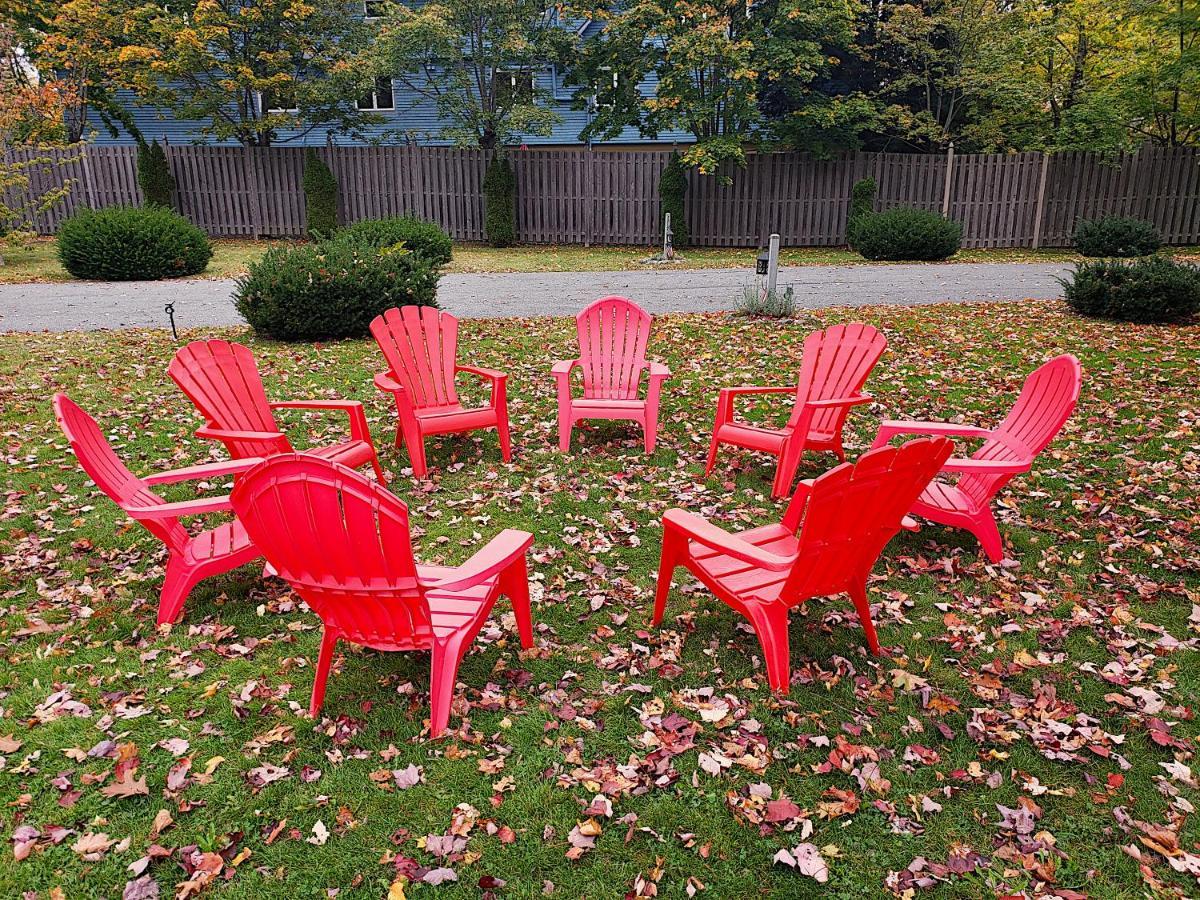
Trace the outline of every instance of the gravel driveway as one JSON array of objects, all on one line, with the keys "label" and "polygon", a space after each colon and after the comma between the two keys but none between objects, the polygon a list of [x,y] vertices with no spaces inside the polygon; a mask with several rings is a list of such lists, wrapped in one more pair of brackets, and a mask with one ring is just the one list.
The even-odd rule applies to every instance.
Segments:
[{"label": "gravel driveway", "polygon": [[[443,308],[461,316],[525,316],[574,314],[592,300],[609,293],[628,296],[653,313],[732,309],[744,286],[753,282],[753,273],[746,269],[710,269],[704,270],[584,272],[444,275],[438,295]],[[55,331],[167,326],[164,304],[174,302],[178,327],[189,328],[242,324],[230,300],[233,282],[229,280],[183,280],[175,281],[110,283],[80,282],[0,285],[0,331]],[[947,263],[919,264],[790,267],[780,270],[779,285],[791,285],[803,307],[891,304],[911,305],[952,301],[987,302],[1029,298],[1048,299],[1061,296],[1055,277],[1069,270],[1065,265],[1036,263]]]}]

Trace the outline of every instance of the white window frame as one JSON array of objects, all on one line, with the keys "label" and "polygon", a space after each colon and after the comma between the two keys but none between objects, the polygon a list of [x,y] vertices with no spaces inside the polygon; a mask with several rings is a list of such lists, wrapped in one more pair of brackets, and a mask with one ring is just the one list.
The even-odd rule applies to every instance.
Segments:
[{"label": "white window frame", "polygon": [[[356,103],[357,108],[361,111],[369,112],[378,111],[394,111],[396,108],[395,85],[395,80],[389,76],[378,76],[375,80],[375,84],[372,90],[365,93]],[[379,105],[379,98],[378,83],[383,80],[387,80],[390,86],[391,105],[387,106],[383,106]],[[362,106],[360,100],[370,96],[372,105],[366,107]]]},{"label": "white window frame", "polygon": [[510,97],[515,97],[518,82],[517,77],[528,78],[529,96],[529,102],[536,105],[537,101],[537,83],[536,81],[538,69],[533,68],[526,70],[519,68],[514,69],[498,69],[495,77],[499,78],[502,73],[508,75],[510,80],[510,86],[512,90]]},{"label": "white window frame", "polygon": [[380,21],[384,17],[379,15],[373,16],[369,13],[372,5],[381,5],[387,0],[362,0],[363,21],[367,23]]},{"label": "white window frame", "polygon": [[[266,94],[259,92],[259,104],[261,112],[265,114],[284,113],[298,113],[299,109],[298,105],[289,107],[270,107],[266,106],[267,98]],[[293,91],[293,100],[295,100]]]}]

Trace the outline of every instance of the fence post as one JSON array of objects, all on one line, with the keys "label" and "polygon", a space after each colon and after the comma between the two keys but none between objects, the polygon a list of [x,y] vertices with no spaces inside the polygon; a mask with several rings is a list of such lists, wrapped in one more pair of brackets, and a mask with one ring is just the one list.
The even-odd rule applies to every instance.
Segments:
[{"label": "fence post", "polygon": [[259,239],[262,235],[262,217],[260,185],[258,176],[256,156],[250,146],[244,146],[244,153],[246,157],[247,184],[251,194],[252,228],[254,238]]},{"label": "fence post", "polygon": [[89,145],[84,144],[82,148],[81,160],[88,205],[93,210],[97,209],[96,192],[91,170],[89,158]]},{"label": "fence post", "polygon": [[942,215],[945,219],[949,217],[954,158],[954,143],[950,142],[947,153],[947,159],[942,206]]},{"label": "fence post", "polygon": [[594,239],[595,223],[595,198],[594,157],[594,147],[589,142],[584,152],[586,161],[584,169],[584,175],[586,183],[584,194],[586,219],[585,247],[590,247]]},{"label": "fence post", "polygon": [[1041,245],[1043,226],[1044,205],[1049,159],[1049,155],[1043,150],[1041,156],[1041,164],[1038,189],[1035,208],[1034,229],[1032,244],[1032,249],[1039,249]]}]

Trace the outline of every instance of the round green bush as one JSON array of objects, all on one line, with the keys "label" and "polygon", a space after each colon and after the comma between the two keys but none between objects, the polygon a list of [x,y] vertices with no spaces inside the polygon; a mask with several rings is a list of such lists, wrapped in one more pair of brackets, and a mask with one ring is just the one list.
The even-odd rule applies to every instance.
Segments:
[{"label": "round green bush", "polygon": [[411,217],[398,217],[378,220],[365,220],[343,228],[337,235],[337,240],[359,242],[381,250],[403,242],[404,248],[425,258],[427,262],[436,267],[440,267],[450,262],[452,253],[452,241],[449,235],[436,224]]},{"label": "round green bush", "polygon": [[198,274],[206,268],[213,254],[211,243],[205,233],[174,211],[161,206],[140,207],[111,207],[99,210],[83,210],[65,221],[60,228],[57,241],[58,257],[65,269],[76,278],[112,281],[133,280],[152,280]]},{"label": "round green bush", "polygon": [[896,208],[881,212],[860,214],[849,228],[848,243],[867,260],[884,260],[933,261],[947,259],[959,250],[963,228],[958,223],[948,220],[936,213],[913,208]]},{"label": "round green bush", "polygon": [[1200,267],[1155,256],[1128,262],[1105,260],[1078,264],[1069,278],[1060,279],[1064,289],[1064,299],[1076,311],[1084,315],[1140,323],[1178,322],[1188,319],[1200,312]]},{"label": "round green bush", "polygon": [[367,336],[371,319],[391,307],[407,305],[436,305],[438,271],[422,256],[402,248],[377,249],[351,241],[335,240],[321,243],[272,248],[239,279],[233,296],[237,310],[256,331],[280,340],[293,341]]},{"label": "round green bush", "polygon": [[1161,238],[1152,224],[1141,220],[1115,216],[1109,216],[1093,220],[1082,220],[1077,224],[1073,238],[1076,249],[1083,255],[1089,257],[1135,257],[1146,256],[1156,253],[1161,246]]}]

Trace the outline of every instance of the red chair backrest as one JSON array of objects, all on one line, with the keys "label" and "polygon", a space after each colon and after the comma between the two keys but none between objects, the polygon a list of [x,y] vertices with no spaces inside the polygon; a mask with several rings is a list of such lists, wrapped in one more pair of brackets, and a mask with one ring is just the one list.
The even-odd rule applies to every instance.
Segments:
[{"label": "red chair backrest", "polygon": [[[1082,388],[1082,369],[1077,358],[1068,353],[1049,360],[1028,376],[1012,409],[990,438],[972,455],[973,459],[1001,461],[1029,464],[1045,449],[1063,427],[1076,406]],[[1012,478],[1011,474],[990,475],[966,474],[959,479],[957,487],[978,503],[985,503]]]},{"label": "red chair backrest", "polygon": [[458,405],[455,383],[458,320],[452,315],[428,306],[405,306],[388,310],[371,321],[370,329],[384,355],[393,376],[406,389],[412,406],[417,409]]},{"label": "red chair backrest", "polygon": [[[66,436],[79,463],[96,485],[120,507],[161,505],[165,502],[129,470],[116,455],[94,419],[63,393],[56,393],[52,402],[56,420]],[[188,535],[178,519],[140,520],[144,527],[174,550],[182,549],[188,540]]]},{"label": "red chair backrest", "polygon": [[[179,349],[168,368],[169,375],[203,415],[210,426],[228,430],[268,432],[279,430],[266,395],[254,356],[248,348],[240,344],[216,339],[205,341],[194,341]],[[223,441],[232,457],[239,458],[268,455],[279,451],[282,441],[239,441]]]},{"label": "red chair backrest", "polygon": [[430,640],[430,610],[419,582],[411,544],[408,512],[404,503],[380,485],[344,466],[313,456],[295,453],[274,455],[242,476],[231,493],[232,506],[248,535],[279,575],[291,584],[320,617],[351,640],[384,649]]},{"label": "red chair backrest", "polygon": [[616,296],[608,296],[595,301],[577,315],[580,366],[583,374],[583,396],[588,399],[637,399],[641,372],[644,366],[652,319],[648,313],[627,298]]},{"label": "red chair backrest", "polygon": [[[860,392],[887,345],[886,337],[873,326],[858,323],[838,325],[810,333],[804,341],[797,391],[797,402],[788,424],[795,428],[802,413],[804,401],[844,398]],[[809,433],[829,437],[839,434],[849,411],[846,407],[817,410],[810,420]]]},{"label": "red chair backrest", "polygon": [[784,525],[793,530],[799,525],[798,559],[788,576],[782,596],[785,602],[801,602],[804,598],[842,591],[850,581],[861,581],[874,565],[883,548],[901,527],[901,520],[953,451],[953,442],[945,437],[914,439],[899,447],[883,447],[866,453],[854,463],[846,462],[815,479],[806,502],[800,489],[785,514]]}]

